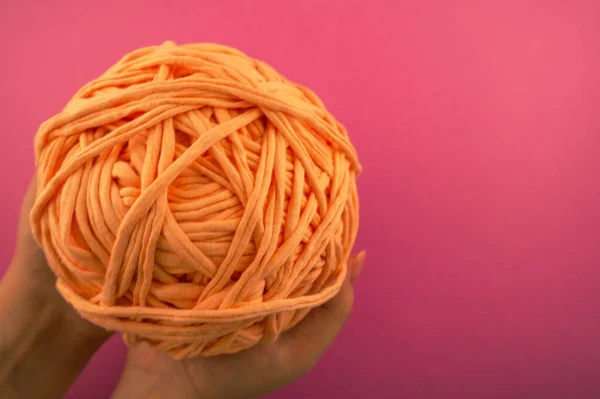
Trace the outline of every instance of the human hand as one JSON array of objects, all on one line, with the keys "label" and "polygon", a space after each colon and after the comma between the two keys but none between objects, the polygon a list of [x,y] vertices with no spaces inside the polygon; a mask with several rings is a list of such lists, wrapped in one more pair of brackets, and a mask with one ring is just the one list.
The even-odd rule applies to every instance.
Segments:
[{"label": "human hand", "polygon": [[108,337],[109,333],[84,319],[63,299],[55,287],[56,277],[49,266],[44,253],[33,237],[29,217],[30,212],[35,201],[36,193],[36,179],[34,175],[23,200],[19,223],[16,249],[8,270],[2,280],[2,289],[29,296],[27,297],[36,302],[53,308],[56,315],[69,322],[70,326],[82,335],[91,336],[103,336]]},{"label": "human hand", "polygon": [[35,201],[36,193],[36,176],[33,176],[22,202],[17,235],[17,241],[14,253],[9,267],[2,280],[2,285],[6,286],[13,282],[18,284],[10,284],[16,289],[22,290],[26,289],[45,301],[49,300],[60,304],[60,308],[67,304],[64,300],[59,300],[60,296],[55,287],[56,277],[48,265],[43,251],[34,239],[30,224],[29,215]]},{"label": "human hand", "polygon": [[274,343],[257,345],[251,348],[234,354],[209,357],[200,357],[182,360],[175,360],[165,353],[156,351],[145,344],[130,348],[122,379],[113,395],[113,399],[130,398],[136,399],[154,397],[210,399],[241,399],[256,398],[274,391],[290,383],[308,372],[316,363],[337,336],[352,310],[354,297],[353,286],[364,263],[365,253],[361,253],[350,258],[348,277],[337,296],[323,305],[312,310],[301,323],[281,335]]},{"label": "human hand", "polygon": [[0,284],[0,397],[6,398],[19,397],[35,398],[40,397],[46,398],[61,397],[81,371],[89,359],[108,337],[110,333],[84,320],[60,295],[55,287],[56,277],[47,264],[44,253],[33,237],[29,222],[29,214],[35,199],[36,187],[34,178],[24,198],[20,218],[17,245],[12,261]]}]

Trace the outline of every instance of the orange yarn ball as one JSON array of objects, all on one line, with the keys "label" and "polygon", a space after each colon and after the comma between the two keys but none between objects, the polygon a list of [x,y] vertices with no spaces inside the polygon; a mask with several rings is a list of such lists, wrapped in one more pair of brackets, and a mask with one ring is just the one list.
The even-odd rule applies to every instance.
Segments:
[{"label": "orange yarn ball", "polygon": [[355,179],[361,168],[346,132],[311,91],[282,77],[264,62],[255,60],[232,48],[211,44],[176,45],[169,41],[163,45],[139,49],[125,56],[105,73],[79,90],[63,111],[42,124],[35,138],[38,190],[31,218],[34,234],[56,276],[59,292],[84,318],[107,329],[121,331],[128,345],[143,341],[178,358],[236,352],[262,341],[271,342],[282,332],[296,325],[313,308],[329,300],[339,291],[347,272],[347,262],[358,229],[358,202]]}]

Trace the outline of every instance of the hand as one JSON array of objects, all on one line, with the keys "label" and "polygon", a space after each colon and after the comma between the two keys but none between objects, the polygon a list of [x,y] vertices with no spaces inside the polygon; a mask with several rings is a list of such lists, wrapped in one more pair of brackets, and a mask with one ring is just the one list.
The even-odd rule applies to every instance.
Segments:
[{"label": "hand", "polygon": [[29,213],[35,201],[36,191],[36,179],[34,175],[23,200],[20,215],[17,238],[17,243],[13,257],[8,270],[2,280],[2,287],[10,289],[12,288],[22,290],[24,289],[34,294],[36,298],[58,304],[60,308],[68,310],[66,302],[61,299],[55,287],[56,277],[48,265],[44,254],[42,250],[36,242],[33,236],[29,220]]},{"label": "hand", "polygon": [[255,398],[274,391],[290,383],[310,370],[334,340],[351,312],[353,304],[353,289],[354,283],[363,265],[365,256],[364,252],[350,259],[348,277],[337,296],[323,305],[312,310],[301,323],[280,336],[278,340],[270,344],[260,344],[246,350],[234,354],[209,357],[201,357],[178,361],[161,352],[156,351],[144,344],[130,349],[125,369],[118,387],[113,395],[113,399],[154,397],[210,399],[242,399]]},{"label": "hand", "polygon": [[8,270],[2,281],[2,289],[17,290],[24,294],[30,295],[37,302],[53,307],[59,316],[66,320],[82,335],[94,337],[108,337],[109,332],[92,324],[81,317],[61,296],[55,287],[56,277],[48,265],[43,251],[33,237],[29,219],[29,214],[35,201],[36,191],[36,179],[34,175],[23,201],[20,216],[16,250]]},{"label": "hand", "polygon": [[42,397],[46,398],[61,397],[83,368],[89,359],[108,337],[110,333],[84,320],[60,295],[55,287],[56,278],[46,262],[44,253],[33,238],[29,222],[29,213],[35,199],[36,188],[34,178],[24,199],[20,217],[18,239],[15,253],[9,267],[0,284],[0,397]]}]

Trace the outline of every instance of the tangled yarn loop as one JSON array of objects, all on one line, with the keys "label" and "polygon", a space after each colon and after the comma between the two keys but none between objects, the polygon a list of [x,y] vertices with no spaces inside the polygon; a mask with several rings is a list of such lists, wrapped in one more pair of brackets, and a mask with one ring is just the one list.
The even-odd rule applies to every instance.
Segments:
[{"label": "tangled yarn loop", "polygon": [[310,309],[326,302],[339,291],[347,272],[346,264],[358,230],[358,202],[355,179],[361,168],[346,132],[311,91],[282,77],[271,67],[232,48],[213,44],[176,45],[169,41],[160,46],[142,48],[127,55],[97,79],[80,89],[62,112],[42,124],[35,138],[38,192],[30,217],[34,233],[56,275],[59,292],[84,318],[107,329],[123,332],[124,339],[130,346],[143,341],[178,358],[236,352],[262,341],[268,343],[303,319]]}]

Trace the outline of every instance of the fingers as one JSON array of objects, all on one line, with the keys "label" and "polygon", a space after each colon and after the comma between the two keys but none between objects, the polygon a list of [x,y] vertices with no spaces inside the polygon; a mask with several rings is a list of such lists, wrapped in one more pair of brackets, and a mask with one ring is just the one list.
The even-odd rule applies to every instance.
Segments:
[{"label": "fingers", "polygon": [[347,278],[338,294],[332,299],[321,306],[311,310],[302,322],[282,335],[277,342],[285,362],[290,363],[288,369],[297,373],[299,377],[309,371],[331,344],[340,331],[343,325],[350,315],[353,307],[354,295],[352,286]]},{"label": "fingers", "polygon": [[351,284],[354,285],[361,271],[365,261],[366,257],[366,252],[367,251],[363,250],[351,258],[352,261],[350,266],[350,260],[349,263],[349,276]]},{"label": "fingers", "polygon": [[56,278],[54,274],[48,266],[45,255],[43,251],[36,241],[33,235],[30,222],[30,212],[35,202],[37,190],[36,183],[36,176],[34,175],[31,180],[29,187],[23,199],[20,214],[17,241],[11,264],[16,267],[11,267],[14,273],[21,274],[23,278],[32,283],[42,283],[41,287],[49,287],[53,292]]},{"label": "fingers", "polygon": [[312,310],[301,323],[282,335],[277,342],[285,356],[286,361],[293,362],[297,367],[299,374],[303,374],[312,368],[319,358],[331,344],[352,312],[354,297],[353,286],[364,264],[365,258],[365,252],[363,251],[357,255],[349,258],[348,263],[348,277],[335,297],[321,306]]},{"label": "fingers", "polygon": [[31,229],[29,216],[35,201],[37,188],[36,179],[35,174],[32,178],[28,188],[23,199],[20,212],[19,229],[19,239],[24,238],[24,235],[31,236]]},{"label": "fingers", "polygon": [[20,214],[18,235],[17,248],[17,254],[28,255],[24,252],[30,252],[32,251],[37,252],[38,246],[32,234],[30,222],[30,213],[36,198],[36,176],[34,175],[31,180],[31,182],[23,199]]},{"label": "fingers", "polygon": [[37,187],[37,180],[35,174],[31,179],[30,183],[26,192],[22,203],[21,212],[21,218],[25,217],[28,221],[30,211],[34,204],[36,195]]}]

